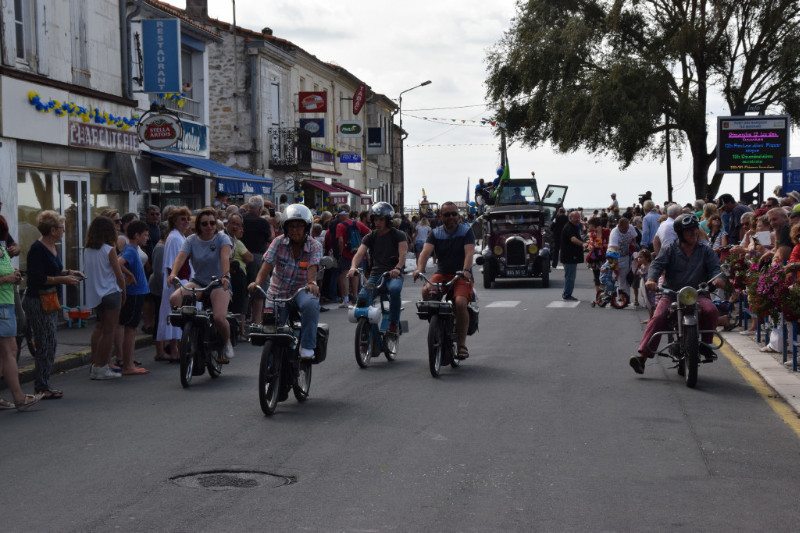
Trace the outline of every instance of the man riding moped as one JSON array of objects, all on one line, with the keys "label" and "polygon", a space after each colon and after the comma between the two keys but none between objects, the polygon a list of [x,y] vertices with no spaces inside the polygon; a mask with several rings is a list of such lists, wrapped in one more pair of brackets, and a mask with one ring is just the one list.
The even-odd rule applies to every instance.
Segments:
[{"label": "man riding moped", "polygon": [[358,294],[359,301],[356,307],[361,307],[372,304],[372,290],[368,288],[378,284],[382,275],[388,272],[390,277],[387,283],[390,306],[390,322],[387,332],[396,335],[398,331],[401,309],[401,294],[403,286],[403,279],[402,274],[405,263],[408,246],[407,238],[405,233],[393,227],[392,222],[394,211],[391,205],[386,202],[378,202],[370,208],[370,216],[375,230],[364,237],[361,244],[352,260],[352,265],[346,277],[351,278],[356,274],[356,270],[363,260],[368,250],[373,263],[367,283]]},{"label": "man riding moped", "polygon": [[[699,243],[699,219],[693,214],[682,214],[675,219],[674,227],[678,240],[661,249],[658,255],[649,268],[646,288],[653,291],[657,290],[659,277],[665,273],[664,287],[676,291],[688,286],[697,288],[703,283],[713,278],[713,285],[720,288],[725,287],[725,281],[717,276],[721,273],[719,258],[712,248],[705,243]],[[661,297],[652,317],[649,321],[638,349],[640,355],[631,357],[628,363],[637,374],[643,374],[646,360],[653,357],[660,340],[660,335],[648,343],[655,333],[667,329],[668,316],[673,299],[669,297]],[[718,316],[718,309],[707,295],[700,294],[697,301],[700,311],[698,319],[700,331],[716,331]],[[699,352],[708,360],[713,360],[715,356],[709,344],[713,341],[711,333],[703,333],[702,342],[699,346]]]}]

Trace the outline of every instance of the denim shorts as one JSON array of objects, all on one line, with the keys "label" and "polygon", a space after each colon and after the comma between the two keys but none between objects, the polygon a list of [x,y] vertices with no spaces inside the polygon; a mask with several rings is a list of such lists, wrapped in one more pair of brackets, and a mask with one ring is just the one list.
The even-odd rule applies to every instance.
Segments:
[{"label": "denim shorts", "polygon": [[17,325],[15,308],[15,304],[2,304],[0,307],[0,337],[5,338],[12,337],[16,337],[17,333]]}]

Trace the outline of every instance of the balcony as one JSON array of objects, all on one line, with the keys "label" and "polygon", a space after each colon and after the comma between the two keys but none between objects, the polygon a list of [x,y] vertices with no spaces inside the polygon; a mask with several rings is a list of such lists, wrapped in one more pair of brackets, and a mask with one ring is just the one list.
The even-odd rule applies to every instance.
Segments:
[{"label": "balcony", "polygon": [[270,168],[277,170],[290,171],[311,170],[311,149],[310,134],[305,130],[298,128],[269,128],[270,148]]},{"label": "balcony", "polygon": [[202,107],[200,102],[189,98],[184,98],[182,107],[181,107],[178,100],[169,99],[162,97],[156,97],[156,101],[158,105],[163,106],[167,109],[175,113],[180,117],[189,120],[197,122],[201,122],[201,115]]}]

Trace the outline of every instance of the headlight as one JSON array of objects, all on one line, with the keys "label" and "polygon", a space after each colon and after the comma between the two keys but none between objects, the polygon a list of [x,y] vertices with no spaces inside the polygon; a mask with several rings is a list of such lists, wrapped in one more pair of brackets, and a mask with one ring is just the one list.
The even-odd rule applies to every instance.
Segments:
[{"label": "headlight", "polygon": [[538,248],[535,244],[531,244],[528,246],[528,250],[531,255],[533,255],[537,253],[538,252]]},{"label": "headlight", "polygon": [[494,254],[499,256],[503,254],[503,247],[498,245],[499,246],[495,246],[493,250]]},{"label": "headlight", "polygon": [[678,300],[684,305],[694,305],[697,301],[698,296],[697,292],[694,288],[690,287],[685,287],[679,291],[678,296]]}]

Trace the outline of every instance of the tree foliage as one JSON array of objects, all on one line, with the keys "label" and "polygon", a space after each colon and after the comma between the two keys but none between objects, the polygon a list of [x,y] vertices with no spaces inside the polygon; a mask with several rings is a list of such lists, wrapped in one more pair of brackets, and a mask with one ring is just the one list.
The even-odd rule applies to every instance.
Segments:
[{"label": "tree foliage", "polygon": [[487,55],[487,97],[497,105],[510,138],[533,148],[549,140],[563,153],[581,149],[613,155],[624,168],[639,158],[664,155],[663,132],[668,129],[674,143],[687,145],[692,155],[695,190],[698,199],[717,192],[722,175],[708,175],[716,157],[716,147],[709,147],[707,117],[710,97],[723,100],[731,115],[740,114],[746,104],[765,103],[772,114],[778,110],[796,122],[800,117],[800,8],[797,0],[520,0],[511,27]]}]

